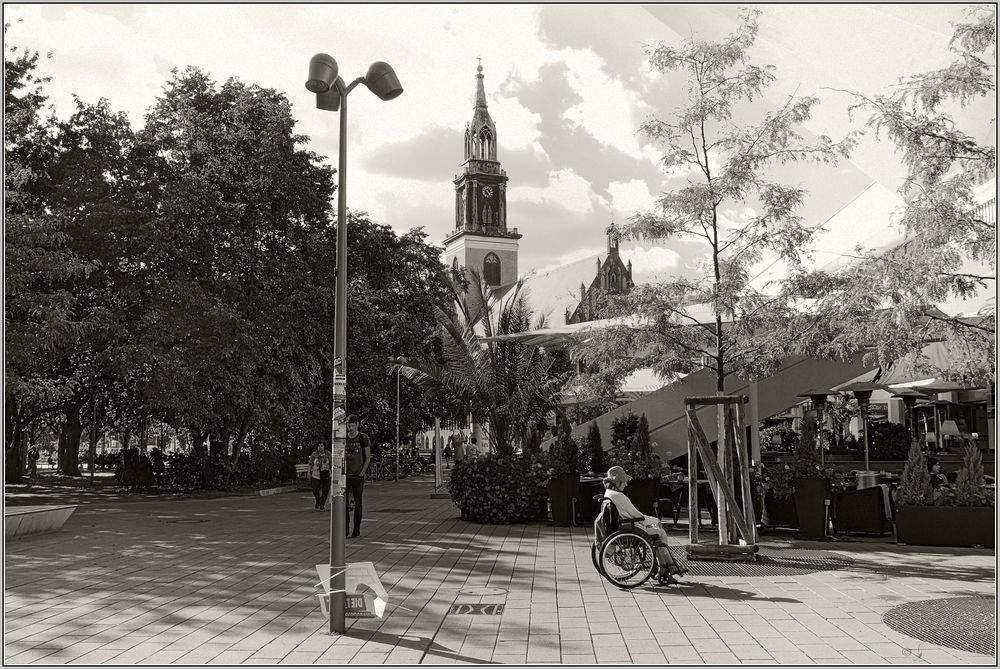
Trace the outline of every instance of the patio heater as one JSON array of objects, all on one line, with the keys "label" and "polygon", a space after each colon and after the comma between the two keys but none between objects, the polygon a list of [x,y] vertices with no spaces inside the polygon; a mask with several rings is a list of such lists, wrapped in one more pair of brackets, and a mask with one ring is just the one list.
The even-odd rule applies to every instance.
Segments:
[{"label": "patio heater", "polygon": [[869,449],[870,443],[868,413],[871,395],[876,390],[892,391],[888,387],[881,384],[866,382],[856,382],[839,389],[843,392],[851,392],[857,401],[862,414],[864,433],[864,444],[865,470],[858,475],[858,489],[872,487],[878,484],[879,478],[878,473],[870,471],[869,456]]},{"label": "patio heater", "polygon": [[797,395],[797,397],[807,397],[811,400],[812,408],[818,413],[818,444],[820,456],[820,463],[822,467],[825,463],[823,436],[824,430],[824,411],[828,395],[835,394],[835,390],[813,389]]},{"label": "patio heater", "polygon": [[893,397],[902,399],[904,403],[907,423],[911,433],[911,442],[916,440],[914,407],[918,399],[926,399],[929,395],[910,388],[904,388],[893,394]]}]

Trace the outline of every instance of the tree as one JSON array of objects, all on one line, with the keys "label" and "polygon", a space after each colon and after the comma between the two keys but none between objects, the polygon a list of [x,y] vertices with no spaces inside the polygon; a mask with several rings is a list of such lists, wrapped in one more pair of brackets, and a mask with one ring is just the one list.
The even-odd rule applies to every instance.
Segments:
[{"label": "tree", "polygon": [[196,67],[176,72],[150,110],[141,137],[160,157],[157,175],[163,192],[156,223],[146,238],[148,252],[140,265],[148,283],[157,287],[149,302],[141,335],[149,369],[141,391],[150,400],[150,412],[187,426],[195,436],[194,449],[204,456],[203,438],[210,433],[220,433],[223,445],[233,441],[227,471],[236,466],[253,426],[293,413],[303,393],[316,392],[331,359],[327,322],[332,324],[332,284],[317,276],[317,265],[330,260],[315,257],[316,238],[328,233],[333,171],[318,164],[318,156],[299,147],[307,138],[294,133],[290,102],[278,92],[230,79],[219,86]]},{"label": "tree", "polygon": [[[989,303],[976,318],[942,313],[932,307],[949,300],[996,293],[996,206],[977,202],[975,190],[995,172],[996,145],[982,142],[956,125],[952,112],[967,106],[988,113],[995,110],[995,7],[971,8],[969,22],[955,24],[950,46],[957,58],[945,68],[903,78],[892,93],[875,95],[849,92],[856,99],[850,111],[869,113],[866,126],[892,142],[908,173],[899,191],[906,204],[900,221],[906,237],[900,247],[889,253],[861,252],[857,262],[833,274],[805,273],[796,280],[795,290],[819,298],[817,314],[828,327],[815,332],[810,344],[820,353],[848,354],[867,350],[867,359],[882,365],[901,359],[916,372],[978,384],[995,382],[995,305]],[[942,368],[918,352],[929,341],[944,341],[948,364]]]},{"label": "tree", "polygon": [[[655,212],[635,214],[623,231],[626,236],[655,240],[695,239],[707,251],[703,276],[693,279],[680,278],[637,287],[628,294],[611,300],[607,315],[630,317],[632,321],[597,334],[588,346],[587,357],[601,365],[604,375],[619,379],[636,368],[651,366],[664,377],[701,369],[712,370],[719,394],[725,392],[727,378],[735,374],[749,379],[769,374],[812,323],[796,324],[790,296],[777,291],[766,293],[751,286],[752,268],[766,256],[779,258],[792,268],[801,266],[804,246],[815,233],[796,212],[806,195],[802,189],[781,184],[769,177],[772,167],[800,161],[831,163],[851,149],[853,136],[837,144],[823,135],[810,144],[797,133],[819,99],[812,97],[791,97],[780,107],[755,120],[736,123],[737,114],[748,119],[754,111],[751,104],[775,78],[774,67],[748,64],[748,52],[756,40],[758,10],[746,10],[737,31],[719,43],[688,39],[679,47],[660,44],[647,49],[651,66],[660,73],[679,72],[686,80],[685,98],[670,120],[651,119],[641,126],[642,133],[665,146],[662,163],[668,171],[687,174],[687,184],[660,195]],[[754,214],[736,220],[749,206]],[[707,305],[706,315],[691,305]]]},{"label": "tree", "polygon": [[477,421],[487,423],[491,446],[501,458],[512,458],[531,417],[544,412],[559,384],[559,379],[551,376],[552,357],[540,348],[503,340],[497,341],[490,338],[528,331],[532,313],[521,290],[522,281],[502,295],[485,285],[477,272],[471,271],[467,291],[456,276],[445,276],[451,302],[437,305],[435,311],[443,347],[443,363],[426,356],[406,360],[401,369],[403,375],[425,389],[440,389],[464,406],[469,406]]},{"label": "tree", "polygon": [[89,272],[91,264],[68,248],[67,237],[58,220],[47,208],[46,196],[51,189],[50,168],[56,156],[55,119],[45,112],[46,97],[43,88],[48,79],[36,75],[39,53],[19,51],[16,45],[5,46],[4,78],[5,100],[4,146],[5,156],[5,463],[5,481],[19,484],[23,467],[22,434],[31,423],[47,413],[58,410],[69,389],[50,364],[52,359],[73,344],[81,328],[72,311],[73,297],[61,284]]}]

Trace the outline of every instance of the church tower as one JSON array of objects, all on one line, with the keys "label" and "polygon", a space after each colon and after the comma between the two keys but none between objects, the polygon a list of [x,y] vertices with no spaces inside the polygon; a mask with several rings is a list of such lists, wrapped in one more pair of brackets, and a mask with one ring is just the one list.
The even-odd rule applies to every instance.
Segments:
[{"label": "church tower", "polygon": [[463,172],[453,180],[456,190],[455,213],[455,229],[445,237],[445,261],[448,265],[478,270],[486,286],[501,286],[516,283],[518,276],[517,260],[519,235],[516,228],[507,229],[506,186],[508,179],[497,158],[497,135],[495,125],[488,112],[483,80],[481,62],[477,68],[474,112],[472,120],[465,128]]}]

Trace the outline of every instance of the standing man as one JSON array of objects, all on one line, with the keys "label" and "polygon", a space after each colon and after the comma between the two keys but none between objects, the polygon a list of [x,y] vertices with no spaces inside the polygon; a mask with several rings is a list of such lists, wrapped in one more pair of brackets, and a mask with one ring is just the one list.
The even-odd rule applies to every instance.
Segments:
[{"label": "standing man", "polygon": [[[359,419],[355,414],[351,414],[346,418],[347,440],[345,452],[346,488],[354,498],[354,527],[353,532],[350,536],[354,538],[360,537],[360,533],[363,511],[362,507],[364,483],[364,477],[369,465],[371,457],[370,441],[367,434],[359,432]],[[345,523],[345,529],[350,524],[349,509],[345,501],[345,513],[348,517]]]},{"label": "standing man", "polygon": [[33,444],[29,450],[27,455],[28,461],[28,476],[34,478],[37,474],[37,464],[40,454],[37,448]]},{"label": "standing man", "polygon": [[331,467],[332,461],[331,454],[326,451],[324,442],[320,441],[309,459],[310,471],[310,483],[315,499],[315,509],[325,510],[325,504],[331,488]]}]

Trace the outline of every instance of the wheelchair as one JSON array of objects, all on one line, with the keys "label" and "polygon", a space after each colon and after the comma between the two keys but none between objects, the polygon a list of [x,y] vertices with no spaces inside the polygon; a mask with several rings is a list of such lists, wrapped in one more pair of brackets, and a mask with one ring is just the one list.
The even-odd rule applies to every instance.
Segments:
[{"label": "wheelchair", "polygon": [[658,537],[652,537],[641,528],[636,527],[637,520],[622,519],[611,500],[600,496],[595,496],[594,500],[600,500],[601,508],[595,523],[595,536],[591,550],[594,567],[603,577],[616,586],[623,589],[630,589],[640,586],[655,574],[659,567],[656,550],[662,543]]}]

